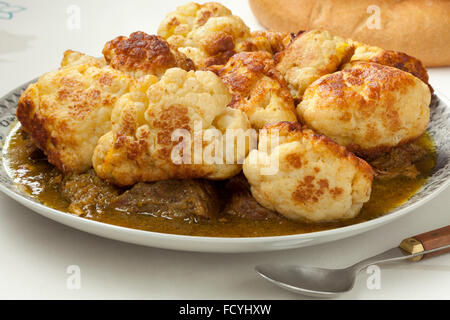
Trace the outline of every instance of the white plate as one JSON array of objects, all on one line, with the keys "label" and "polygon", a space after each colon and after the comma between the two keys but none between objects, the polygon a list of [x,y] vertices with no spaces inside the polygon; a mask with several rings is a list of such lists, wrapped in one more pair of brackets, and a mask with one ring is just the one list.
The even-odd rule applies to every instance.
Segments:
[{"label": "white plate", "polygon": [[15,125],[15,112],[18,98],[28,84],[24,84],[0,99],[0,142],[3,142],[3,147],[0,170],[0,190],[23,205],[44,216],[73,228],[104,237],[125,242],[161,248],[188,251],[211,252],[252,252],[278,250],[308,246],[332,241],[352,236],[370,230],[394,220],[429,201],[447,187],[450,182],[450,104],[447,98],[438,93],[433,96],[431,107],[431,121],[428,129],[435,141],[438,149],[438,158],[436,167],[433,174],[419,192],[404,204],[384,216],[365,222],[349,226],[324,231],[284,236],[245,238],[202,237],[167,234],[126,228],[81,218],[46,206],[15,187],[3,159],[8,142],[8,136]]}]

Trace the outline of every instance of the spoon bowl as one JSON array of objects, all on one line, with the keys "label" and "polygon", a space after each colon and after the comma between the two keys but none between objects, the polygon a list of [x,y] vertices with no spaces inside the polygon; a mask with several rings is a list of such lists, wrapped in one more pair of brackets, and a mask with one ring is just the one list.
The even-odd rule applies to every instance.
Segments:
[{"label": "spoon bowl", "polygon": [[[255,267],[255,271],[265,279],[283,288],[296,293],[316,297],[333,297],[349,291],[353,288],[357,274],[361,269],[374,264],[401,260],[410,259],[439,251],[444,252],[449,251],[450,245],[440,247],[411,254],[399,247],[395,247],[372,257],[361,261],[345,269],[330,269],[295,265],[265,264],[259,265]],[[450,226],[446,227],[450,230]]]},{"label": "spoon bowl", "polygon": [[310,267],[306,267],[295,265],[284,265],[264,264],[256,267],[255,271],[264,278],[277,285],[283,288],[296,293],[317,297],[333,297],[349,291],[353,288],[355,281],[355,275],[351,269],[330,269]]}]

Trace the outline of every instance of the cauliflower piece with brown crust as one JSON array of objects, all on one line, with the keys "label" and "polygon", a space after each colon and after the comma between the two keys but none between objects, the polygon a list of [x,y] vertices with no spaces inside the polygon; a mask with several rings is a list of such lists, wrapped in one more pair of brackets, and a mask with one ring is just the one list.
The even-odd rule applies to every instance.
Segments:
[{"label": "cauliflower piece with brown crust", "polygon": [[272,56],[266,52],[260,51],[258,52],[242,52],[234,55],[225,66],[217,66],[211,67],[221,78],[228,87],[233,95],[230,107],[244,111],[247,115],[253,128],[259,129],[268,124],[272,124],[282,121],[297,121],[294,102],[292,98],[285,82],[279,71],[276,70]]},{"label": "cauliflower piece with brown crust", "polygon": [[66,50],[63,55],[63,58],[60,65],[62,67],[79,65],[80,64],[87,64],[99,67],[100,68],[106,66],[106,62],[104,58],[96,58],[82,53],[77,51],[70,50]]},{"label": "cauliflower piece with brown crust", "polygon": [[[247,116],[241,111],[227,107],[231,99],[230,93],[219,77],[209,71],[193,71],[187,72],[177,67],[168,70],[158,83],[124,94],[117,103],[112,114],[112,130],[100,138],[93,157],[94,168],[99,176],[117,185],[125,186],[140,182],[145,182],[175,178],[179,179],[194,178],[225,179],[233,176],[240,172],[242,163],[248,151],[249,145],[245,144],[243,148],[238,148],[239,142],[237,137],[226,141],[226,135],[220,135],[228,129],[249,130],[250,126]],[[225,149],[231,150],[233,158],[227,162]],[[206,137],[207,132],[219,134],[216,139]]]},{"label": "cauliflower piece with brown crust", "polygon": [[175,11],[168,14],[161,24],[158,30],[158,34],[193,60],[198,69],[203,69],[212,65],[216,65],[225,64],[232,55],[237,52],[248,51],[255,46],[248,40],[251,37],[250,30],[239,17],[232,15],[230,10],[218,3],[213,2],[209,2],[204,4],[190,3],[178,7]]},{"label": "cauliflower piece with brown crust", "polygon": [[264,51],[269,53],[273,55],[286,49],[293,39],[295,34],[283,32],[277,32],[262,30],[252,32],[249,40],[254,46],[251,51]]},{"label": "cauliflower piece with brown crust", "polygon": [[344,65],[343,68],[350,68],[355,64],[362,61],[365,62],[372,62],[396,68],[410,73],[421,80],[428,85],[431,91],[433,90],[428,81],[429,77],[426,69],[420,60],[406,54],[406,53],[389,50],[385,50],[381,48],[364,44],[353,40],[348,41],[355,46],[355,51],[349,63]]},{"label": "cauliflower piece with brown crust", "polygon": [[72,51],[66,51],[61,68],[57,70],[42,75],[37,82],[30,85],[24,92],[20,98],[16,113],[23,129],[31,134],[32,138],[36,145],[46,153],[49,162],[65,173],[70,172],[82,172],[90,168],[92,164],[91,160],[93,152],[99,138],[111,129],[110,118],[113,105],[120,96],[127,92],[132,81],[130,77],[121,72],[104,65],[101,60]]},{"label": "cauliflower piece with brown crust", "polygon": [[[373,172],[369,164],[354,155],[325,136],[319,135],[295,122],[283,122],[266,127],[260,131],[258,150],[252,150],[244,162],[243,171],[251,187],[251,192],[254,198],[263,206],[268,209],[273,210],[290,219],[308,222],[323,222],[349,219],[357,215],[365,202],[370,198],[373,176]],[[272,167],[269,172],[263,172],[268,166]],[[278,170],[273,170],[275,163]]]},{"label": "cauliflower piece with brown crust", "polygon": [[106,43],[103,50],[103,54],[108,64],[114,68],[127,73],[135,77],[141,77],[145,75],[153,75],[161,77],[168,68],[178,67],[188,71],[194,69],[194,63],[182,53],[165,41],[162,37],[155,35],[149,35],[143,32],[138,31],[133,33],[128,37],[124,36],[120,36]]},{"label": "cauliflower piece with brown crust", "polygon": [[351,68],[325,76],[316,81],[306,90],[302,101],[297,108],[297,112],[302,122],[314,130],[329,137],[358,155],[368,158],[372,158],[397,146],[416,139],[424,133],[429,122],[430,112],[429,106],[431,98],[430,90],[423,82],[409,73],[398,69],[374,63],[360,62]]},{"label": "cauliflower piece with brown crust", "polygon": [[275,55],[276,67],[282,74],[287,82],[293,98],[297,101],[301,100],[304,92],[310,84],[322,76],[333,72],[337,70],[341,64],[347,62],[354,52],[354,47],[343,39],[332,35],[327,31],[314,30],[306,32],[299,33],[286,49],[280,52]]}]

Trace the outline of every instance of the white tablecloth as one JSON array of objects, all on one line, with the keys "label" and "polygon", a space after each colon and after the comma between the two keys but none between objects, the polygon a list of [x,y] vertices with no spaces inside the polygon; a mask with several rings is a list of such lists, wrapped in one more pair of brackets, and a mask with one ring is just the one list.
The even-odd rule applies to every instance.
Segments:
[{"label": "white tablecloth", "polygon": [[[270,253],[240,254],[206,254],[170,251],[137,246],[105,239],[71,229],[40,216],[0,193],[0,298],[56,298],[195,299],[303,299],[303,297],[281,290],[260,278],[252,269],[257,264],[267,262],[295,263],[328,267],[342,267],[397,245],[402,238],[449,224],[450,220],[450,187],[432,201],[395,222],[355,237],[318,246]],[[21,84],[58,66],[63,51],[69,48],[100,57],[103,44],[118,35],[125,35],[138,30],[155,34],[159,23],[167,12],[172,10],[181,2],[172,0],[158,1],[86,1],[59,1],[5,0],[11,7],[0,4],[0,95],[4,94]],[[369,289],[367,284],[370,274],[361,271],[353,291],[341,298],[382,299],[450,299],[450,254],[418,263],[398,263],[381,266],[380,289]],[[446,95],[450,95],[450,68],[430,69],[431,84]],[[245,0],[223,1],[251,27],[260,29]],[[67,268],[71,265],[79,266],[81,273],[81,286],[77,291],[67,288]],[[75,15],[78,9],[80,20]]]}]

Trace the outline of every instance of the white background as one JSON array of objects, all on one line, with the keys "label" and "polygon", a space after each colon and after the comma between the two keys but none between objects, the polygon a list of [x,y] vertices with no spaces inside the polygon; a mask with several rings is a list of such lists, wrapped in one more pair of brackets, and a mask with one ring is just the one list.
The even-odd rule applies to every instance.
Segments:
[{"label": "white background", "polygon": [[[284,291],[259,278],[252,268],[257,264],[268,262],[294,263],[327,267],[342,267],[397,245],[402,238],[450,224],[450,187],[431,202],[388,225],[355,237],[318,246],[270,253],[240,254],[205,254],[169,251],[131,245],[101,238],[74,230],[42,217],[0,194],[0,298],[38,298],[77,299],[81,298],[170,299],[303,299],[303,297]],[[23,6],[25,10],[15,13],[11,20],[0,20],[0,95],[41,74],[57,67],[64,51],[69,48],[99,57],[105,42],[119,35],[125,35],[138,30],[153,34],[166,13],[182,2],[173,0],[155,1],[57,1],[5,0],[11,4]],[[362,271],[353,291],[341,297],[348,299],[450,299],[450,254],[417,263],[405,262],[381,266],[381,290],[369,290],[366,285],[369,275]],[[245,0],[221,1],[254,29],[260,29]],[[430,69],[431,84],[446,95],[450,95],[450,68]],[[81,269],[81,290],[68,290],[66,286],[67,275],[66,270],[69,265],[78,265]],[[81,30],[67,29],[67,9],[73,3],[81,8]]]}]

